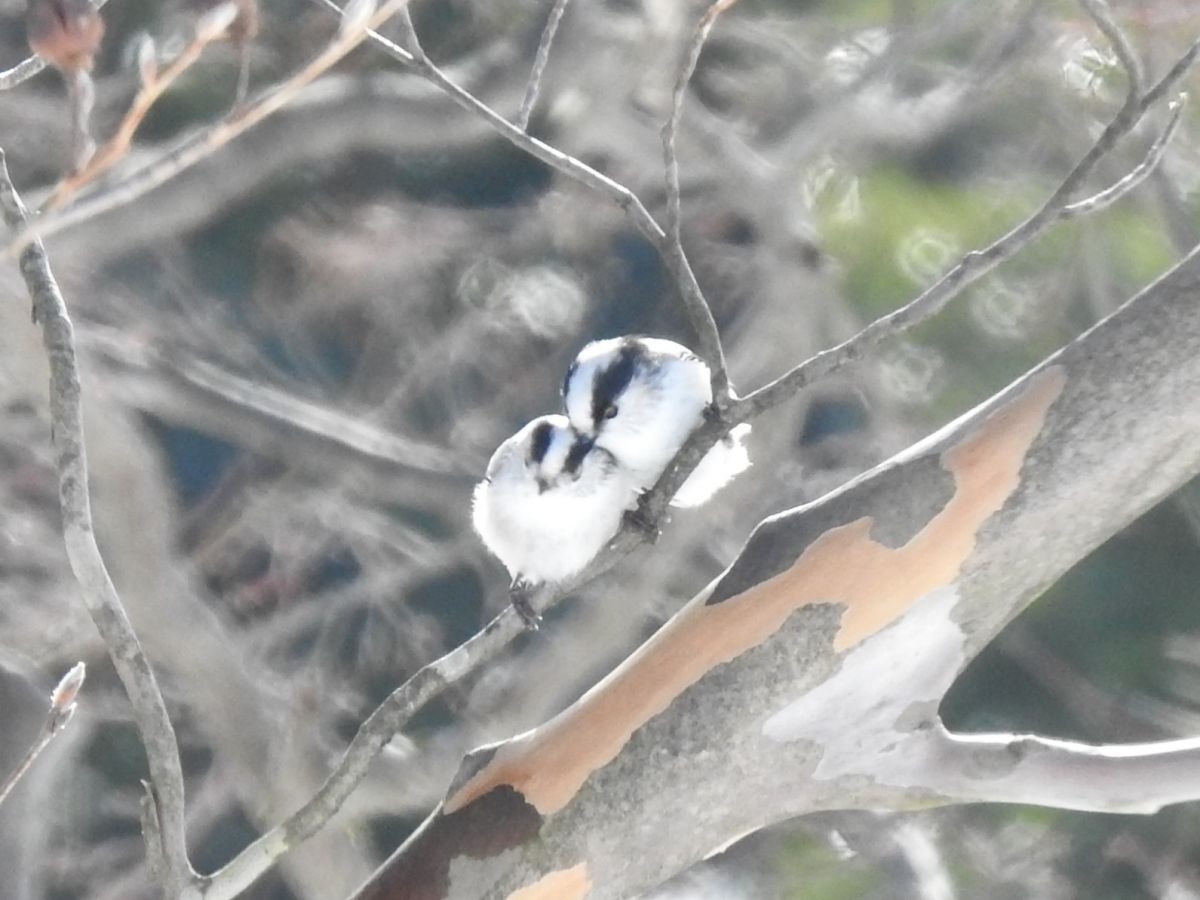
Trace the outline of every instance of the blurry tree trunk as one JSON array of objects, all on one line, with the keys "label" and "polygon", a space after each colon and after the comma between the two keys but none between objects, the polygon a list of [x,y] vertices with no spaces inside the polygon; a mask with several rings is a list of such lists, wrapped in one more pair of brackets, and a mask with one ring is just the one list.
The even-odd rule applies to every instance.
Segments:
[{"label": "blurry tree trunk", "polygon": [[358,894],[359,899],[628,897],[651,887],[747,832],[782,819],[818,810],[866,808],[897,810],[984,800],[1114,812],[1151,812],[1168,803],[1200,798],[1200,740],[1100,748],[1017,735],[958,737],[943,730],[937,705],[955,678],[1016,614],[1089,552],[1200,470],[1200,250],[1108,318],[995,397],[900,455],[820,500],[762,522],[732,566],[617,669],[566,711],[537,729],[468,755],[443,804]]}]

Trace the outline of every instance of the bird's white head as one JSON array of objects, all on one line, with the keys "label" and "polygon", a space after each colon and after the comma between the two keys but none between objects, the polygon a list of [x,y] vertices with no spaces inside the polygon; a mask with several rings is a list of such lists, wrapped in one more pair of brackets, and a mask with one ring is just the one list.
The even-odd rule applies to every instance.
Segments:
[{"label": "bird's white head", "polygon": [[569,368],[563,386],[564,403],[571,426],[609,452],[623,465],[637,472],[645,485],[651,484],[700,421],[704,409],[711,401],[710,373],[707,366],[687,348],[669,340],[636,336],[626,336],[592,342],[583,348]]},{"label": "bird's white head", "polygon": [[544,415],[531,420],[498,448],[488,465],[486,479],[492,483],[518,480],[535,485],[540,494],[565,481],[577,480],[581,470],[581,463],[593,444],[589,438],[581,438],[571,426],[567,418],[561,415]]}]

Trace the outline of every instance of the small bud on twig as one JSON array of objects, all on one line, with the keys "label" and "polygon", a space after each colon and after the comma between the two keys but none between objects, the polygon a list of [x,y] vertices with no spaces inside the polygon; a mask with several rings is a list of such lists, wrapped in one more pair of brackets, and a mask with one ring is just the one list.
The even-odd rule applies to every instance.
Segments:
[{"label": "small bud on twig", "polygon": [[145,86],[151,83],[157,78],[158,70],[157,48],[153,39],[148,33],[142,32],[135,39],[134,56],[141,86]]},{"label": "small bud on twig", "polygon": [[105,26],[99,12],[89,0],[30,0],[26,20],[28,42],[33,52],[63,72],[90,71],[104,34]]},{"label": "small bud on twig", "polygon": [[[226,0],[217,4],[212,0],[192,0],[193,6],[208,10],[198,21],[196,40],[205,43],[223,35],[229,38],[239,50],[240,59],[234,106],[235,111],[245,101],[249,83],[250,43],[258,33],[260,26],[260,14],[257,0]],[[232,6],[232,15],[228,10]]]},{"label": "small bud on twig", "polygon": [[79,662],[64,675],[51,694],[49,710],[40,730],[26,754],[11,773],[0,782],[0,803],[6,798],[16,784],[42,752],[71,719],[76,709],[76,699],[85,679],[85,666],[83,662]]},{"label": "small bud on twig", "polygon": [[82,661],[75,664],[62,678],[52,693],[51,698],[51,707],[56,710],[63,710],[74,706],[78,694],[84,683],[86,676],[86,666]]},{"label": "small bud on twig", "polygon": [[206,42],[214,40],[229,31],[232,24],[238,17],[240,12],[238,4],[229,0],[229,2],[223,2],[213,7],[203,14],[196,22],[196,40]]}]

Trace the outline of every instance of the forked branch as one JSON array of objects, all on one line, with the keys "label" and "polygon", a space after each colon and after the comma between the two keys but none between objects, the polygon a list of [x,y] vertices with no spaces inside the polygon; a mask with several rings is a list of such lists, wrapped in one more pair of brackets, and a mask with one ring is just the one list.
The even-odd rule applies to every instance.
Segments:
[{"label": "forked branch", "polygon": [[[34,240],[21,253],[20,266],[33,306],[34,320],[40,323],[50,371],[50,409],[64,538],[68,558],[86,605],[131,702],[137,727],[146,752],[162,836],[164,886],[173,898],[183,896],[194,877],[186,851],[184,820],[184,783],[176,739],[156,677],[126,613],[95,540],[88,483],[88,472],[82,421],[82,392],[76,358],[73,326],[41,241]],[[27,212],[11,181],[0,150],[0,211],[11,230],[25,225]]]}]

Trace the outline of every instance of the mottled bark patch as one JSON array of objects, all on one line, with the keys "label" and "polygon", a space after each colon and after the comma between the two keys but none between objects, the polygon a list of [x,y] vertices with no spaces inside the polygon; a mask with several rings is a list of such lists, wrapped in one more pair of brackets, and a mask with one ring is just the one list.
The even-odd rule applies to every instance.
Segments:
[{"label": "mottled bark patch", "polygon": [[506,900],[583,900],[590,892],[592,886],[586,864],[582,863],[569,869],[552,872],[540,879],[535,883],[511,893]]},{"label": "mottled bark patch", "polygon": [[537,835],[543,819],[518,792],[507,786],[500,786],[480,796],[470,804],[456,810],[435,815],[379,869],[373,877],[355,896],[354,900],[443,900],[451,894],[450,867],[454,857],[467,856],[478,859],[488,858],[522,845]]},{"label": "mottled bark patch", "polygon": [[954,494],[953,477],[942,465],[938,453],[932,448],[927,452],[882,471],[876,470],[856,480],[835,494],[804,507],[766,520],[754,531],[745,550],[727,573],[721,578],[707,602],[712,605],[725,601],[790,568],[812,543],[828,531],[862,517],[863,510],[873,510],[870,533],[872,539],[889,548],[897,548],[907,543],[942,510]]}]

